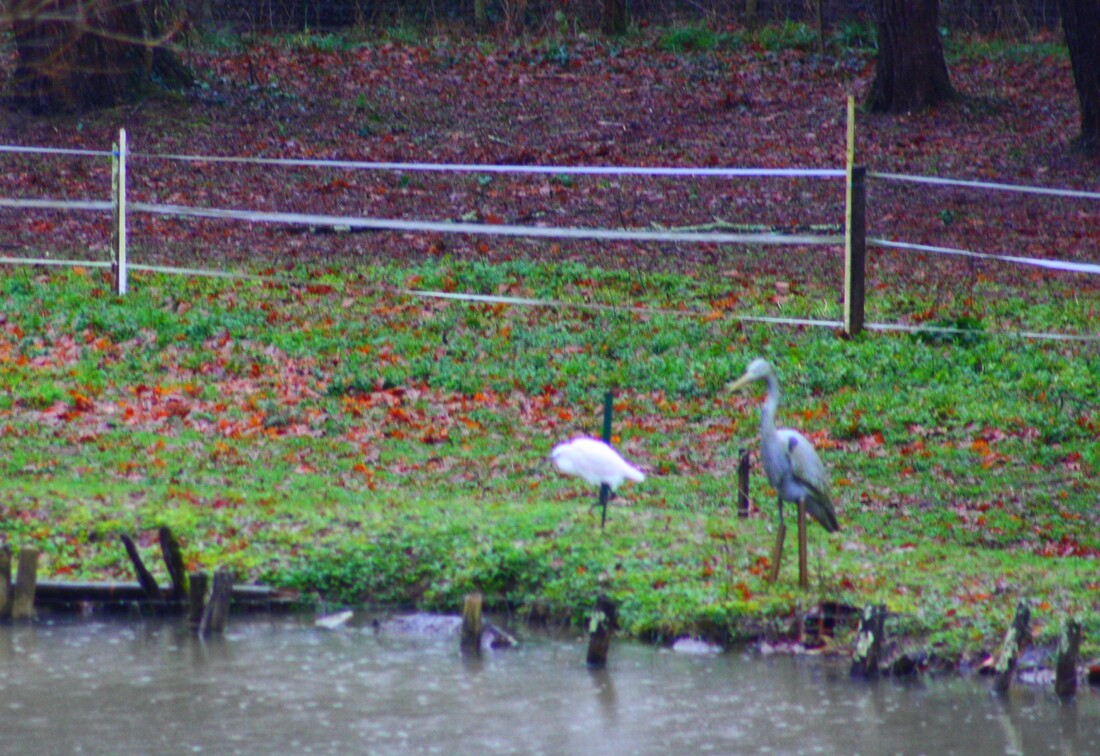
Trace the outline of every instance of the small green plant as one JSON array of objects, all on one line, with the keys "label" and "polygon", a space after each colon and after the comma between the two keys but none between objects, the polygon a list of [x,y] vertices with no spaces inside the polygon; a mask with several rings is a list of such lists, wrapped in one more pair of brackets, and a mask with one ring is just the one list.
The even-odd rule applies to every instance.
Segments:
[{"label": "small green plant", "polygon": [[703,26],[685,26],[670,28],[659,37],[655,46],[662,51],[675,53],[712,51],[718,47],[720,38],[718,33],[713,30]]},{"label": "small green plant", "polygon": [[832,40],[837,47],[849,51],[872,51],[877,49],[877,30],[874,24],[866,21],[853,21],[849,20],[841,23],[833,35]]},{"label": "small green plant", "polygon": [[808,51],[815,48],[818,39],[816,31],[810,26],[802,23],[786,20],[782,24],[765,26],[755,32],[753,36],[755,43],[765,50],[772,52],[776,52],[787,49],[792,49]]}]

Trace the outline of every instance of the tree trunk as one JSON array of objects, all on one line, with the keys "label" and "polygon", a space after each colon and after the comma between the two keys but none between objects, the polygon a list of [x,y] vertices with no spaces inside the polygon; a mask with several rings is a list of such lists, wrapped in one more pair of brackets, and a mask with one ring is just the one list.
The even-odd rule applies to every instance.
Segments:
[{"label": "tree trunk", "polygon": [[628,26],[627,5],[626,0],[603,0],[601,16],[601,31],[607,36],[620,36],[626,34]]},{"label": "tree trunk", "polygon": [[876,73],[866,105],[873,112],[904,112],[923,109],[954,98],[955,94],[950,82],[938,29],[938,0],[875,0],[875,11],[879,45],[876,63]]},{"label": "tree trunk", "polygon": [[50,112],[113,105],[130,100],[155,78],[167,86],[187,86],[193,82],[191,74],[165,44],[181,26],[182,12],[174,13],[182,4],[155,0],[14,0],[10,3],[12,32],[17,55],[13,94],[16,102],[37,111]]},{"label": "tree trunk", "polygon": [[1081,147],[1091,152],[1100,152],[1100,4],[1093,0],[1061,0],[1060,4],[1064,31],[1068,46],[1081,113],[1081,133],[1078,140]]}]

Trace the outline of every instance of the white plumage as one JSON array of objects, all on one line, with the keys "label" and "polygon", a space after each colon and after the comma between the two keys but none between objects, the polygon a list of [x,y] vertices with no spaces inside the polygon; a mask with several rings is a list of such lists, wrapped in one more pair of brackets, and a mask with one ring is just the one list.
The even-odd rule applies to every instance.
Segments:
[{"label": "white plumage", "polygon": [[644,473],[629,463],[610,446],[601,440],[587,437],[580,437],[561,443],[554,447],[550,455],[551,460],[563,473],[579,477],[593,485],[607,484],[613,492],[627,479],[640,483],[646,479]]}]

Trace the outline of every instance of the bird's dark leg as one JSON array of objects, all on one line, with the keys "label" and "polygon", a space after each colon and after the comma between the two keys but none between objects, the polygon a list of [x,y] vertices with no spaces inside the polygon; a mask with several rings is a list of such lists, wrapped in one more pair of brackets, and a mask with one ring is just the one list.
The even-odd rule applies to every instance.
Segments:
[{"label": "bird's dark leg", "polygon": [[802,590],[806,590],[808,586],[807,543],[807,528],[805,503],[803,499],[798,500],[798,542],[799,554],[799,585]]},{"label": "bird's dark leg", "polygon": [[599,498],[599,503],[602,507],[601,520],[601,529],[603,529],[606,521],[607,504],[612,495],[612,491],[608,485],[605,483],[600,485]]},{"label": "bird's dark leg", "polygon": [[768,582],[774,582],[778,579],[783,546],[785,539],[785,525],[783,521],[782,503],[782,499],[778,497],[778,524],[775,542],[771,558],[771,569],[768,578]]}]

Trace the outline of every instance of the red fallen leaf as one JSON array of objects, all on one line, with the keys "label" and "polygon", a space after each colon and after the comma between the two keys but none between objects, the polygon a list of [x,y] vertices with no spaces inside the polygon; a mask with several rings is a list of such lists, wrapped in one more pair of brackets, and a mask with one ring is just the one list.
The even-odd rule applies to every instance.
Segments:
[{"label": "red fallen leaf", "polygon": [[87,412],[94,409],[94,403],[87,397],[75,391],[70,391],[70,396],[72,400],[72,411],[77,412]]},{"label": "red fallen leaf", "polygon": [[751,599],[753,595],[745,582],[738,582],[734,587],[743,601]]},{"label": "red fallen leaf", "polygon": [[484,222],[491,225],[504,225],[504,220],[501,216],[491,213],[484,215]]},{"label": "red fallen leaf", "polygon": [[330,285],[324,284],[308,284],[305,288],[308,293],[318,295],[330,294],[334,292],[334,288]]}]

